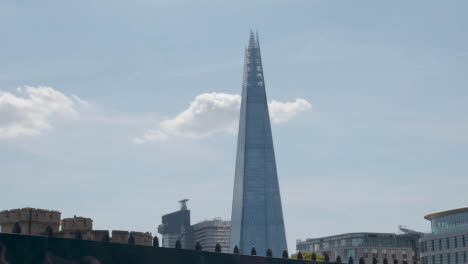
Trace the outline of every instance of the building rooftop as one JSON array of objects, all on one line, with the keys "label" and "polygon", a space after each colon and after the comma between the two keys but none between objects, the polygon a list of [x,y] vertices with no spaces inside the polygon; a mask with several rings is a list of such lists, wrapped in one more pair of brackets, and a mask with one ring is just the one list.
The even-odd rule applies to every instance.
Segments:
[{"label": "building rooftop", "polygon": [[436,218],[443,217],[441,216],[446,216],[455,214],[468,212],[468,207],[461,207],[463,208],[459,208],[442,211],[426,215],[424,218],[430,221]]}]

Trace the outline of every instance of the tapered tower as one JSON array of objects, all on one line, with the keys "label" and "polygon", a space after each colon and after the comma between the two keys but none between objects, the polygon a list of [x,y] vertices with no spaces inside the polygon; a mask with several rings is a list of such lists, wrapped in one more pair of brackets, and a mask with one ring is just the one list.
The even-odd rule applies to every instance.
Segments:
[{"label": "tapered tower", "polygon": [[231,252],[237,244],[241,254],[250,254],[251,248],[255,247],[258,255],[265,256],[268,249],[272,250],[273,256],[280,257],[287,246],[278,180],[273,143],[260,50],[258,37],[251,32],[249,43],[245,52],[244,75],[243,80],[236,163],[233,202],[232,207],[230,244]]}]

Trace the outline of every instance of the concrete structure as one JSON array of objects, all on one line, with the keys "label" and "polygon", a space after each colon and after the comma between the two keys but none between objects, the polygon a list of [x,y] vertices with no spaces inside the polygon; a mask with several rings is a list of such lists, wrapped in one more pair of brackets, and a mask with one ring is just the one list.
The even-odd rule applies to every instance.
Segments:
[{"label": "concrete structure", "polygon": [[151,246],[153,237],[150,233],[120,231],[116,230],[112,231],[112,237],[109,236],[109,230],[93,230],[93,219],[83,217],[63,218],[61,221],[61,213],[58,211],[29,208],[22,208],[3,211],[0,212],[0,218],[1,232],[6,233],[13,233],[16,225],[20,234],[43,235],[74,239],[80,236],[83,240],[104,241],[127,244],[130,234],[134,237],[136,245],[144,245]]},{"label": "concrete structure", "polygon": [[405,263],[409,264],[413,264],[417,262],[416,251],[419,234],[407,234],[399,235],[391,233],[349,233],[319,238],[314,238],[303,240],[297,240],[296,245],[297,250],[314,252],[322,255],[327,254],[333,262],[339,255],[343,262],[347,263],[350,257],[354,258],[354,263],[358,263],[359,258],[362,256],[366,264],[372,264],[373,257],[377,259],[378,263],[383,263],[386,257],[389,264],[395,263],[395,259],[401,264]]},{"label": "concrete structure", "polygon": [[421,264],[464,264],[468,263],[468,207],[464,207],[430,214],[425,216],[425,219],[431,221],[431,234],[426,234],[420,239],[421,257]]},{"label": "concrete structure", "polygon": [[282,251],[287,249],[286,237],[283,216],[272,135],[260,50],[258,37],[251,33],[248,47],[245,53],[244,75],[242,89],[241,105],[238,138],[234,188],[231,219],[230,252],[237,244],[241,254],[250,254],[251,248],[255,246],[258,255],[265,256],[268,248],[272,250],[273,256],[278,257],[282,256]]},{"label": "concrete structure", "polygon": [[182,248],[187,249],[193,249],[192,238],[192,232],[190,222],[190,211],[187,207],[187,203],[188,199],[183,199],[185,200],[180,201],[181,206],[180,210],[172,213],[168,214],[162,216],[162,224],[158,226],[158,231],[162,236],[162,247],[175,247],[176,242],[178,239],[181,243]]},{"label": "concrete structure", "polygon": [[0,218],[1,232],[9,233],[13,232],[14,226],[16,225],[20,227],[20,233],[23,234],[40,235],[45,233],[49,227],[53,232],[58,232],[60,229],[60,223],[61,213],[57,211],[31,208],[27,207],[27,208],[7,210],[0,212]]},{"label": "concrete structure", "polygon": [[229,252],[229,244],[231,221],[224,221],[219,218],[214,218],[216,219],[201,222],[196,224],[192,225],[193,239],[193,244],[200,243],[204,251],[215,251],[215,247],[218,242],[221,247],[221,252],[225,253]]}]

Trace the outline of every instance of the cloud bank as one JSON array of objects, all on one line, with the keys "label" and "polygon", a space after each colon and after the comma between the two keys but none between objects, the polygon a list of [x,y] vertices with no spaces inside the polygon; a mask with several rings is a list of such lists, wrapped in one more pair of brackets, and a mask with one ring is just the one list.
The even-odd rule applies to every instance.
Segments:
[{"label": "cloud bank", "polygon": [[0,138],[13,138],[21,136],[28,136],[37,135],[46,130],[52,129],[52,119],[55,117],[69,117],[77,115],[77,106],[82,105],[87,103],[74,96],[69,97],[58,91],[50,87],[42,86],[35,87],[27,86],[17,88],[17,93],[15,94],[0,91]]},{"label": "cloud bank", "polygon": [[[143,136],[134,138],[134,143],[140,144],[152,141],[163,141],[167,139],[171,136],[177,136],[191,138],[201,138],[210,136],[217,133],[228,133],[232,134],[237,132],[241,99],[240,95],[221,93],[205,93],[196,96],[187,109],[174,117],[160,122],[155,129],[148,130]],[[273,100],[269,103],[270,117],[273,123],[277,124],[287,121],[299,113],[308,110],[312,105],[304,99],[298,98],[292,102],[281,102]]]}]

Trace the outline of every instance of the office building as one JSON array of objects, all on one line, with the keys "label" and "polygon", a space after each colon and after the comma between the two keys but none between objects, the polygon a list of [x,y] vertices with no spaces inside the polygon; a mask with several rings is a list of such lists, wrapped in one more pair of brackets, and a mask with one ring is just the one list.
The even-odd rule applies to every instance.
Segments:
[{"label": "office building", "polygon": [[250,40],[245,53],[244,75],[242,89],[241,104],[236,162],[234,188],[231,219],[230,252],[237,245],[241,254],[249,254],[254,246],[258,255],[265,256],[268,249],[272,250],[273,256],[280,257],[283,250],[287,249],[286,238],[277,172],[266,92],[258,37],[251,33]]},{"label": "office building", "polygon": [[162,247],[170,247],[174,248],[177,240],[179,240],[183,249],[193,249],[192,238],[192,232],[190,222],[190,211],[187,207],[187,203],[188,199],[185,199],[178,202],[181,204],[180,210],[172,213],[168,214],[162,216],[162,224],[158,226],[158,231],[162,236]]},{"label": "office building", "polygon": [[225,253],[229,252],[229,244],[231,221],[224,221],[219,218],[214,218],[216,219],[201,222],[196,224],[192,225],[193,239],[193,244],[199,242],[202,247],[204,251],[215,251],[215,247],[218,242],[221,247],[221,252]]},{"label": "office building", "polygon": [[468,207],[455,209],[438,212],[427,215],[424,218],[431,221],[431,234],[426,234],[420,239],[421,259],[422,264],[464,264],[468,263]]},{"label": "office building", "polygon": [[359,258],[362,256],[366,264],[372,264],[373,258],[379,263],[384,263],[385,257],[389,264],[397,263],[404,264],[413,264],[417,263],[417,249],[420,233],[416,232],[407,233],[399,235],[392,233],[371,233],[364,232],[360,233],[350,233],[318,238],[314,238],[303,240],[297,240],[296,245],[296,249],[302,251],[308,251],[323,255],[327,254],[332,261],[336,260],[337,256],[340,256],[342,262],[348,263],[349,258],[353,257],[354,263],[358,263]]}]

